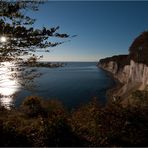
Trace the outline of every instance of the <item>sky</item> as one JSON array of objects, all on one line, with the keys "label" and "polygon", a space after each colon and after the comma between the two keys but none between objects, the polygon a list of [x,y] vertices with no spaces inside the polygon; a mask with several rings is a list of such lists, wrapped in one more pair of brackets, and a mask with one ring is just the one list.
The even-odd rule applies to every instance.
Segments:
[{"label": "sky", "polygon": [[[26,12],[31,16],[36,19],[36,23],[32,26],[36,28],[60,26],[59,33],[67,33],[71,35],[77,35],[77,37],[73,38],[66,42],[61,45],[57,46],[53,48],[49,48],[50,52],[48,53],[39,53],[45,56],[43,60],[48,61],[99,61],[99,59],[115,55],[122,54],[128,54],[128,50],[130,46],[134,39],[144,31],[148,30],[148,1],[142,1],[144,2],[136,1],[75,1],[49,1],[39,7],[39,11],[35,12]],[[55,41],[52,38],[51,41]]]}]

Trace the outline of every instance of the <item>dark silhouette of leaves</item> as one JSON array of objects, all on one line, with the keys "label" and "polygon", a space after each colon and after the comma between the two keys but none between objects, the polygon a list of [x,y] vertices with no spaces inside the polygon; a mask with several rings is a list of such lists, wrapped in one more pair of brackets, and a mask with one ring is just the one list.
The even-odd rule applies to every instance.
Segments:
[{"label": "dark silhouette of leaves", "polygon": [[0,42],[0,49],[1,58],[4,57],[2,58],[9,56],[16,57],[20,56],[25,55],[31,51],[36,51],[36,49],[41,49],[44,51],[48,51],[46,48],[50,47],[54,47],[61,44],[65,42],[66,41],[58,42],[52,42],[50,41],[50,37],[54,37],[63,39],[71,37],[68,34],[64,33],[58,33],[60,27],[59,26],[50,28],[48,30],[45,26],[41,29],[33,29],[35,28],[29,26],[35,22],[35,19],[31,18],[28,16],[24,15],[23,11],[27,10],[38,11],[38,6],[44,2],[46,1],[0,1],[0,36],[4,36],[7,38],[7,42],[3,43],[4,42]]}]

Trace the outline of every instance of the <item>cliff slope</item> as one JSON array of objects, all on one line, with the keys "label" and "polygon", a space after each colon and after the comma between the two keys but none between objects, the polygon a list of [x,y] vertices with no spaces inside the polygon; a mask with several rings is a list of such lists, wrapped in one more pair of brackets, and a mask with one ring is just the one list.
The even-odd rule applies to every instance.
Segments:
[{"label": "cliff slope", "polygon": [[148,32],[143,32],[141,35],[136,38],[132,44],[129,49],[129,55],[122,55],[114,56],[109,58],[101,59],[98,64],[98,66],[107,71],[108,71],[113,74],[113,77],[117,79],[117,80],[124,85],[114,92],[114,95],[119,96],[125,96],[131,94],[129,93],[136,89],[142,90],[147,89],[148,83]]}]

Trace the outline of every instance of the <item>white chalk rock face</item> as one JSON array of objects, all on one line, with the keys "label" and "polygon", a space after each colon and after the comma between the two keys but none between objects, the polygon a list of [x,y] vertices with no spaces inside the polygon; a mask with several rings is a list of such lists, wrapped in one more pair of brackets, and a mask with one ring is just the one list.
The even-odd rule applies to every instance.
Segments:
[{"label": "white chalk rock face", "polygon": [[144,64],[140,63],[137,63],[132,60],[130,61],[130,65],[125,65],[124,67],[120,68],[116,62],[112,61],[111,61],[107,63],[100,64],[99,66],[105,70],[111,72],[115,78],[117,78],[120,82],[124,84],[122,90],[123,88],[122,93],[124,93],[130,88],[128,87],[133,87],[138,84],[139,84],[139,85],[138,89],[142,90],[146,88],[148,84],[148,66]]}]

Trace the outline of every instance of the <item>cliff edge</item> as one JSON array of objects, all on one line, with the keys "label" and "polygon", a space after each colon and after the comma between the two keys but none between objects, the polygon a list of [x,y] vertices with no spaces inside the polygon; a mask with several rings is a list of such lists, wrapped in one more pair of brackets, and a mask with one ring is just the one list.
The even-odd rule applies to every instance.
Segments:
[{"label": "cliff edge", "polygon": [[122,85],[119,88],[114,91],[113,92],[113,96],[119,96],[124,98],[126,95],[126,97],[130,95],[134,90],[143,90],[147,89],[148,83],[148,32],[143,32],[142,34],[135,39],[129,49],[129,54],[127,55],[120,55],[107,58],[103,59],[100,60],[98,64],[99,67],[111,73],[115,79],[116,78]]}]

